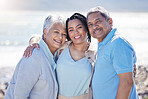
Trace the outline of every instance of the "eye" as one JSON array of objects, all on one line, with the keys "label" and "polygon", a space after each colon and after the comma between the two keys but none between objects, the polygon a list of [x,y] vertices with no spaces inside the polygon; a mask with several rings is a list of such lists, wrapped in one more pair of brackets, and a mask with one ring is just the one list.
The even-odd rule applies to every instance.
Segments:
[{"label": "eye", "polygon": [[54,33],[59,33],[59,31],[54,31]]},{"label": "eye", "polygon": [[66,37],[67,35],[68,34],[63,34],[61,35]]},{"label": "eye", "polygon": [[82,26],[77,27],[80,28],[82,28]]},{"label": "eye", "polygon": [[88,24],[89,29],[91,26],[92,28],[92,24]]},{"label": "eye", "polygon": [[72,32],[74,30],[70,29],[69,28],[68,32]]},{"label": "eye", "polygon": [[100,20],[96,21],[96,24],[98,24],[102,22],[103,21]]}]

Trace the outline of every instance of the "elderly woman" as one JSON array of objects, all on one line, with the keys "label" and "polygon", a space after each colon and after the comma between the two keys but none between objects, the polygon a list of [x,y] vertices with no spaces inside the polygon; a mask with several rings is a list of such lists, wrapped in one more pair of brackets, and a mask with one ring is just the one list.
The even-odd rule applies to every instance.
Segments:
[{"label": "elderly woman", "polygon": [[64,20],[60,17],[50,16],[48,16],[45,21],[44,23],[43,32],[43,36],[39,43],[40,49],[41,50],[34,49],[34,50],[31,57],[27,58],[24,58],[24,57],[21,59],[16,67],[15,71],[11,80],[5,96],[4,99],[56,99],[57,97],[58,87],[57,82],[55,76],[55,66],[54,55],[55,51],[65,43],[66,37],[66,33]]}]

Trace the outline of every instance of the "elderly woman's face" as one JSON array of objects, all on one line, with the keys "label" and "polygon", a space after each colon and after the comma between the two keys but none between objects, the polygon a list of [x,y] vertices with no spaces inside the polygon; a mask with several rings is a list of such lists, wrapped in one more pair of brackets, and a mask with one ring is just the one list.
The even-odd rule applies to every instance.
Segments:
[{"label": "elderly woman's face", "polygon": [[86,41],[87,39],[87,31],[85,27],[81,21],[77,19],[72,19],[74,20],[70,20],[68,23],[68,32],[69,36],[73,43],[81,43]]},{"label": "elderly woman's face", "polygon": [[61,23],[55,23],[55,25],[54,23],[50,29],[49,28],[48,34],[47,32],[45,36],[44,34],[45,41],[48,46],[50,49],[51,51],[51,49],[55,50],[62,46],[65,42],[67,34],[66,35],[66,30],[64,25]]}]

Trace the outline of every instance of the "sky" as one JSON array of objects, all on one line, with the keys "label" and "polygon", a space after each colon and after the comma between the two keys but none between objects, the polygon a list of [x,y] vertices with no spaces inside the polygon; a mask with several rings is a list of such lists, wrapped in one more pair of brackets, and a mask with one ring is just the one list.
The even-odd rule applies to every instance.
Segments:
[{"label": "sky", "polygon": [[57,11],[87,11],[91,8],[100,5],[98,6],[103,6],[105,8],[110,11],[133,11],[144,12],[148,12],[148,0],[0,0],[0,10],[39,10],[50,11],[48,10]]}]

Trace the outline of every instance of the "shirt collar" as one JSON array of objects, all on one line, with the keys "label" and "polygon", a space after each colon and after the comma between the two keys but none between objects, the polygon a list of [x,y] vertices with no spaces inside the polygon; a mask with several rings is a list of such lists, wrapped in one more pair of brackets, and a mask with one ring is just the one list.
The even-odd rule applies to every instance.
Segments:
[{"label": "shirt collar", "polygon": [[42,49],[45,55],[50,63],[50,64],[53,70],[54,69],[55,71],[56,65],[54,59],[54,57],[47,45],[42,38],[39,43],[40,48]]},{"label": "shirt collar", "polygon": [[115,28],[113,29],[112,29],[102,42],[98,43],[100,45],[104,45],[108,43],[114,35],[117,29]]}]

